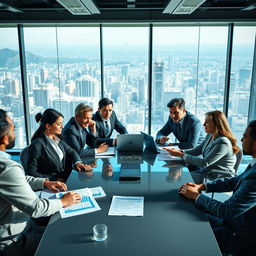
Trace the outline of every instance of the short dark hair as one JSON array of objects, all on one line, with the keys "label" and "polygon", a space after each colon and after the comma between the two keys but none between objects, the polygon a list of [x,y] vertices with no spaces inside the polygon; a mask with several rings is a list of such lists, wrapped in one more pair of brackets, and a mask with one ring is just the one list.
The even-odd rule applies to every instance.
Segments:
[{"label": "short dark hair", "polygon": [[113,101],[109,100],[111,99],[106,98],[102,98],[99,102],[98,104],[100,109],[103,107],[111,104],[113,107]]},{"label": "short dark hair", "polygon": [[251,128],[250,132],[250,136],[255,143],[256,139],[256,120],[253,120],[249,122],[248,127],[249,128]]},{"label": "short dark hair", "polygon": [[2,118],[6,119],[7,115],[7,112],[5,110],[1,109],[0,110],[0,120]]},{"label": "short dark hair", "polygon": [[1,138],[8,133],[8,131],[10,127],[10,125],[6,118],[7,116],[7,112],[5,110],[1,109],[0,110],[0,138]]},{"label": "short dark hair", "polygon": [[169,108],[173,107],[177,107],[177,105],[180,109],[184,109],[185,107],[185,100],[182,98],[174,98],[168,102],[167,107]]}]

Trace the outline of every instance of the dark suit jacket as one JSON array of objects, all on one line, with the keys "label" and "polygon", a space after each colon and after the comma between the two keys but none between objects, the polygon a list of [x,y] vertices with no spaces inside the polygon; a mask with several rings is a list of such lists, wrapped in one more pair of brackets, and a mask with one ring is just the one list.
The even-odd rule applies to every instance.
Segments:
[{"label": "dark suit jacket", "polygon": [[174,145],[179,145],[177,146],[181,149],[186,149],[193,148],[199,145],[203,142],[205,135],[203,129],[203,127],[199,119],[194,115],[187,111],[185,116],[182,120],[177,123],[175,123],[169,116],[169,118],[165,125],[161,128],[156,135],[156,139],[157,143],[158,141],[161,137],[167,136],[172,133],[173,133],[179,142],[180,143],[174,143]]},{"label": "dark suit jacket", "polygon": [[[97,140],[97,137],[95,137],[91,134],[85,129],[84,128],[85,133],[85,137],[83,138],[82,139],[81,134],[77,123],[76,122],[74,117],[73,116],[65,126],[62,132],[64,141],[79,154],[81,158],[86,157],[92,157],[95,155],[95,151],[96,150],[92,149],[96,147]],[[92,148],[84,148],[86,144]]]},{"label": "dark suit jacket", "polygon": [[245,170],[241,175],[231,178],[218,179],[214,181],[207,183],[207,192],[224,192],[233,191],[233,195],[229,199],[224,202],[220,202],[216,200],[210,198],[204,195],[200,195],[196,200],[196,204],[202,207],[211,214],[223,219],[229,229],[231,229],[232,233],[235,232],[242,234],[249,237],[254,236],[256,240],[256,170],[256,163],[254,166]]},{"label": "dark suit jacket", "polygon": [[108,136],[106,136],[105,132],[104,125],[103,121],[99,113],[99,111],[97,111],[93,116],[92,120],[96,121],[96,125],[98,134],[98,139],[97,143],[98,145],[105,142],[109,145],[112,146],[113,144],[113,139],[110,138],[114,129],[119,133],[122,134],[126,134],[128,133],[127,130],[121,123],[118,119],[114,111],[113,111],[111,116],[110,119],[111,126],[110,128],[110,132]]},{"label": "dark suit jacket", "polygon": [[58,178],[62,178],[67,179],[71,171],[73,166],[77,161],[81,161],[79,155],[62,140],[58,144],[64,155],[63,159],[61,162],[55,150],[50,143],[44,134],[36,139],[29,145],[26,158],[27,159],[26,168],[26,174],[31,176],[38,177],[43,177],[48,178],[51,180],[55,180]]}]

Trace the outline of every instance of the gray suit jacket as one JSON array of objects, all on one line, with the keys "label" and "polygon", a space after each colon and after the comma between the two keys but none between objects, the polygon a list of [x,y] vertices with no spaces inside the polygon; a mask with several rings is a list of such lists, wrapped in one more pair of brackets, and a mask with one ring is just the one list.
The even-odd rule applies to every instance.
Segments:
[{"label": "gray suit jacket", "polygon": [[[0,248],[13,242],[7,238],[10,236],[19,235],[25,228],[30,215],[35,218],[51,215],[62,208],[62,202],[58,199],[46,200],[48,199],[39,199],[32,189],[43,189],[43,184],[44,178],[36,178],[29,176],[25,176],[22,166],[16,162],[6,158],[0,154]],[[5,241],[1,241],[1,239],[5,239]]]},{"label": "gray suit jacket", "polygon": [[232,146],[230,141],[227,137],[221,136],[216,137],[216,138],[211,140],[211,136],[212,135],[208,134],[203,142],[197,147],[193,149],[189,150],[185,150],[185,155],[184,159],[187,164],[197,166],[202,168],[207,171],[214,170],[221,170],[229,172],[230,171],[234,172],[234,166],[236,161],[236,157],[232,150]]}]

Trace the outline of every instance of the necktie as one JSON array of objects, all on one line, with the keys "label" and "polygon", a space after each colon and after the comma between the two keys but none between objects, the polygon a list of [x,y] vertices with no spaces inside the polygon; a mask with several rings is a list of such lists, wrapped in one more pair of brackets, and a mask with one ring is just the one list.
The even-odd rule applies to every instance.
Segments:
[{"label": "necktie", "polygon": [[82,138],[82,146],[83,148],[86,143],[86,130],[84,129],[83,128],[81,133],[82,137],[81,140]]},{"label": "necktie", "polygon": [[105,121],[105,135],[107,136],[109,132],[109,128],[108,123],[109,122]]},{"label": "necktie", "polygon": [[181,128],[181,127],[180,123],[176,123],[176,135],[175,136],[178,140],[180,138]]}]

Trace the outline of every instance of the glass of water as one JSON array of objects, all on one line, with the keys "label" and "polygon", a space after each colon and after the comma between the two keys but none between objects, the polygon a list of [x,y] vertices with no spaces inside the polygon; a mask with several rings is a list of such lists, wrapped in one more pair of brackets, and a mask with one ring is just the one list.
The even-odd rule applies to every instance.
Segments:
[{"label": "glass of water", "polygon": [[107,226],[104,224],[96,224],[93,228],[93,237],[95,241],[102,241],[106,240],[107,236]]}]

